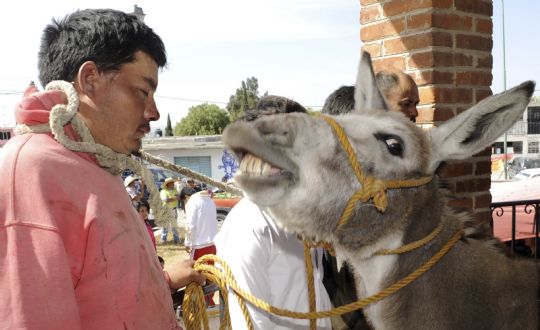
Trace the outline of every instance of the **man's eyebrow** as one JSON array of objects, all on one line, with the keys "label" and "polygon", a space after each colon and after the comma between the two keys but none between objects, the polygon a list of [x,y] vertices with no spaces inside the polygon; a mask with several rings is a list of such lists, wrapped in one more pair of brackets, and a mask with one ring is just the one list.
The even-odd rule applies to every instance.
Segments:
[{"label": "man's eyebrow", "polygon": [[153,90],[156,90],[157,88],[157,82],[151,78],[145,77],[143,77],[144,81],[149,85],[151,86]]}]

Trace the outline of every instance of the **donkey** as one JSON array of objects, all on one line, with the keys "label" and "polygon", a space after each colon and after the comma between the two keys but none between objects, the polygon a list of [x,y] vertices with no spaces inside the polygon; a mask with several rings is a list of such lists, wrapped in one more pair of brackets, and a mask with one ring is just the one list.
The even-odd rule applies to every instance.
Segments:
[{"label": "donkey", "polygon": [[[359,298],[371,296],[392,285],[421,268],[431,259],[443,255],[431,268],[397,291],[365,308],[366,317],[375,329],[536,329],[538,324],[537,308],[538,272],[535,262],[508,257],[495,239],[481,234],[479,223],[470,214],[453,210],[447,206],[448,192],[440,188],[435,172],[440,163],[447,160],[467,158],[487,147],[520,117],[534,90],[534,82],[526,82],[510,90],[490,97],[450,120],[428,131],[418,128],[400,113],[389,112],[386,103],[376,86],[369,54],[362,53],[355,89],[355,110],[350,114],[324,117],[291,114],[262,118],[252,122],[238,122],[227,127],[222,136],[223,142],[239,157],[240,165],[235,180],[247,197],[264,209],[286,230],[314,240],[331,243],[337,256],[352,266]],[[411,247],[410,251],[398,251],[400,247]],[[420,245],[413,249],[414,241]]]}]

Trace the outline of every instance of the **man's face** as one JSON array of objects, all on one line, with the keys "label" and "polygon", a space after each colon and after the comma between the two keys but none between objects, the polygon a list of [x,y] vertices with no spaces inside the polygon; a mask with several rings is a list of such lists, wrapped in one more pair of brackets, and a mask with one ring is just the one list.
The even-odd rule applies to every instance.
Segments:
[{"label": "man's face", "polygon": [[415,122],[418,115],[417,106],[419,102],[418,88],[413,80],[407,76],[403,77],[400,77],[399,84],[391,90],[387,98],[391,111],[398,111],[404,113],[411,121]]},{"label": "man's face", "polygon": [[95,85],[92,96],[92,110],[84,113],[83,117],[96,141],[120,153],[129,154],[140,149],[142,144],[142,139],[150,130],[150,121],[156,121],[160,116],[155,103],[154,95],[158,82],[158,67],[154,60],[145,53],[140,51],[135,53],[135,61],[124,64],[118,71],[99,73],[99,83]]}]

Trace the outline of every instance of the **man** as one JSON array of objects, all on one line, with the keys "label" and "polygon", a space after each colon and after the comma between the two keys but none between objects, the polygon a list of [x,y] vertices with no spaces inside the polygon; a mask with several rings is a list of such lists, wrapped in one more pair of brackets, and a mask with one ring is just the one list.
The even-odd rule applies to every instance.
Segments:
[{"label": "man", "polygon": [[[400,112],[406,115],[411,121],[416,122],[416,118],[418,114],[417,106],[419,102],[419,94],[417,85],[411,77],[401,71],[394,69],[380,71],[376,75],[377,84],[379,89],[385,98],[391,111]],[[346,113],[354,108],[354,86],[342,86],[332,93],[326,100],[321,113],[332,114],[330,115]]]},{"label": "man", "polygon": [[[196,261],[201,257],[208,254],[216,254],[216,248],[214,244],[214,238],[217,233],[217,213],[216,206],[212,198],[212,192],[208,190],[203,190],[190,196],[186,204],[186,231],[185,244],[186,250],[190,255],[191,260]],[[206,297],[209,306],[214,306],[215,304],[211,295]]]},{"label": "man", "polygon": [[[177,211],[179,199],[178,193],[174,185],[175,181],[173,178],[166,178],[161,186],[160,197],[164,207],[169,210],[172,218],[177,219]],[[180,240],[177,228],[171,225],[166,225],[168,226],[162,228],[162,232],[161,239],[162,243],[166,243],[169,230],[170,228],[172,231],[173,239],[175,244],[179,244]]]},{"label": "man", "polygon": [[138,177],[134,175],[130,175],[124,179],[124,185],[129,196],[134,206],[135,204],[143,200],[144,196],[144,185],[143,181],[140,181],[140,185],[138,188],[136,184],[139,179]]},{"label": "man", "polygon": [[[398,70],[385,70],[376,74],[377,86],[385,98],[391,111],[400,112],[407,116],[411,121],[415,122],[418,115],[417,106],[419,102],[419,96],[417,85],[411,77],[404,73]],[[336,258],[326,252],[324,260],[324,284],[329,293],[333,303],[336,307],[348,304],[357,300],[355,280],[349,265],[345,263],[338,265]],[[354,86],[342,86],[328,96],[322,109],[322,113],[334,115],[348,113],[354,109]],[[343,320],[350,329],[370,329],[361,311],[356,311],[342,315]]]},{"label": "man", "polygon": [[204,277],[192,269],[189,262],[182,263],[167,273],[162,270],[143,223],[126,195],[125,188],[119,175],[131,153],[140,149],[142,137],[149,131],[149,123],[160,117],[153,97],[158,83],[158,69],[166,64],[165,48],[159,36],[135,16],[112,10],[81,10],[48,24],[43,33],[39,54],[39,78],[44,86],[55,80],[66,81],[55,85],[62,90],[50,90],[38,93],[35,86],[29,86],[15,112],[20,134],[13,138],[1,149],[0,162],[3,174],[0,178],[0,272],[0,318],[3,329],[175,329],[178,325],[173,311],[170,290],[178,288],[193,280],[204,283]]},{"label": "man", "polygon": [[[302,243],[295,235],[291,235],[280,229],[268,215],[256,205],[244,197],[229,213],[214,241],[217,249],[217,253],[229,266],[239,286],[259,298],[274,306],[300,312],[309,312],[309,304],[306,273]],[[261,99],[254,110],[249,110],[241,120],[253,120],[261,116],[292,112],[306,112],[305,108],[296,102],[277,96],[266,96]],[[247,303],[248,310],[255,329],[309,329],[309,321],[276,316],[259,310]],[[331,308],[327,292],[322,284],[322,254],[319,250],[313,257],[314,269],[314,280],[317,310],[327,310]],[[234,294],[230,290],[228,302],[233,329],[246,329],[246,322]],[[330,319],[326,318],[317,320],[318,329],[331,329]]]},{"label": "man", "polygon": [[181,209],[185,211],[185,206],[190,196],[201,190],[197,188],[193,179],[189,178],[187,179],[186,180],[186,184],[182,189],[180,192],[180,203]]}]

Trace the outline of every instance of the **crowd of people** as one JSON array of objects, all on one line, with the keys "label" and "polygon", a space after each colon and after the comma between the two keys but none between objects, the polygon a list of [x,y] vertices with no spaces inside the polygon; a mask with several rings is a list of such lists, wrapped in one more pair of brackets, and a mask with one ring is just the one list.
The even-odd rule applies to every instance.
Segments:
[{"label": "crowd of people", "polygon": [[[179,225],[161,228],[160,243],[166,243],[171,231],[173,244],[184,244],[189,258],[164,270],[162,258],[158,257],[154,230],[156,226],[145,192],[145,183],[135,173],[121,181],[117,164],[141,148],[142,138],[159,115],[154,99],[159,70],[168,62],[161,37],[135,16],[118,11],[90,9],[77,11],[48,25],[43,32],[38,59],[41,84],[54,86],[40,92],[35,85],[29,86],[16,110],[19,133],[4,146],[0,158],[0,166],[6,171],[0,179],[0,260],[1,328],[16,329],[178,329],[179,325],[173,311],[171,294],[191,282],[206,284],[204,276],[193,268],[194,261],[207,254],[218,254],[228,263],[239,285],[247,291],[277,307],[306,312],[308,305],[303,248],[300,241],[277,227],[272,218],[252,202],[244,199],[233,208],[218,234],[215,204],[212,200],[212,191],[198,187],[192,179],[167,178],[161,185],[160,200]],[[318,311],[355,301],[354,282],[347,267],[338,267],[336,260],[320,249],[312,249],[312,259]],[[414,121],[417,115],[418,90],[412,78],[400,71],[389,70],[376,74],[379,87],[392,110],[401,112]],[[266,96],[240,120],[255,120],[261,116],[306,111],[299,103],[279,96]],[[306,329],[310,320],[297,320],[269,315],[249,305],[249,310],[256,329]],[[344,86],[329,95],[322,113],[341,114],[350,111],[354,104],[354,87]],[[234,329],[245,328],[244,316],[231,292],[229,309]],[[78,99],[78,107],[72,117],[64,118],[55,105],[73,106],[73,98]],[[67,138],[61,139],[49,129],[49,120],[60,124]],[[358,329],[362,316],[344,317],[349,327]],[[332,329],[332,319],[317,319],[318,329]],[[209,306],[216,304],[209,295],[206,300]]]}]

